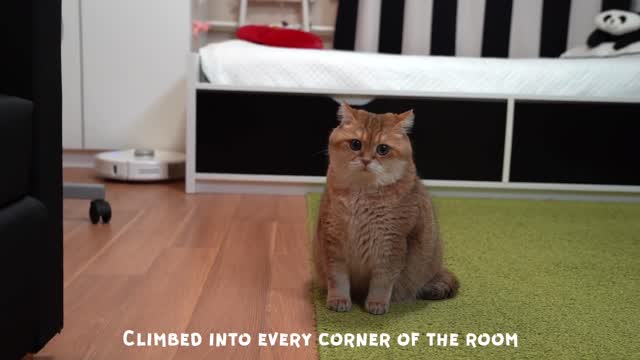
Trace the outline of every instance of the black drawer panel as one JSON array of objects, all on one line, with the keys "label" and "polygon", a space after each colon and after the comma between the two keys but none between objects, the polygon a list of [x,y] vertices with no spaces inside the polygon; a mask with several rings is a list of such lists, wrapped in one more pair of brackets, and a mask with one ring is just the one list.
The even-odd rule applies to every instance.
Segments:
[{"label": "black drawer panel", "polygon": [[637,166],[640,153],[640,104],[575,102],[571,103],[530,101],[516,103],[511,171],[510,181],[528,182],[599,184],[640,185],[640,171]]},{"label": "black drawer panel", "polygon": [[[322,176],[326,174],[327,158],[325,153],[329,134],[337,124],[336,116],[338,104],[327,95],[315,95],[206,91],[199,91],[197,97],[197,148],[196,171],[206,173],[225,173]],[[387,97],[374,100],[362,108],[374,112],[400,112],[413,108],[417,114],[412,136],[416,161],[420,175],[424,178],[455,180],[480,180],[499,181],[501,177],[506,113],[506,101],[451,100]]]},{"label": "black drawer panel", "polygon": [[507,105],[506,101],[406,98],[391,98],[376,99],[365,107],[368,111],[379,113],[390,112],[400,112],[413,109],[416,115],[415,123],[410,136],[412,140],[416,165],[421,178],[446,180],[489,181],[501,181],[503,160]]},{"label": "black drawer panel", "polygon": [[196,172],[252,174],[325,176],[328,159],[326,154],[327,142],[330,132],[337,124],[337,103],[328,97],[316,96],[263,93],[199,91],[197,95]]}]

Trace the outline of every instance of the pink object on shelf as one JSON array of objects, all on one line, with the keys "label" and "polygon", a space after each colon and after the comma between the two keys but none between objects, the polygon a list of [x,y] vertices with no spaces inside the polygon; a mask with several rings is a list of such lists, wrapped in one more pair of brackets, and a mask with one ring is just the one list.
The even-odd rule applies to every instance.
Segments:
[{"label": "pink object on shelf", "polygon": [[192,23],[192,31],[193,37],[196,37],[202,33],[205,33],[209,31],[210,27],[210,25],[206,22],[194,20]]}]

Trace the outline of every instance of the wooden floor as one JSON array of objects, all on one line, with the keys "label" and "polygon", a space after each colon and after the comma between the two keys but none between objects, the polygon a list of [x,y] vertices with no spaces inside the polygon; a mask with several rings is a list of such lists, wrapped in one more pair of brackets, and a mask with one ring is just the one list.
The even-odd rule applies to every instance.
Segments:
[{"label": "wooden floor", "polygon": [[[125,347],[122,334],[129,329],[139,332],[198,332],[204,334],[223,332],[249,333],[253,336],[260,332],[314,333],[313,309],[310,299],[310,267],[304,198],[299,196],[209,195],[185,195],[182,184],[136,184],[108,183],[107,197],[113,207],[113,219],[109,225],[92,225],[88,219],[88,201],[64,200],[64,292],[65,322],[63,330],[34,359],[227,359],[231,358],[252,359],[317,359],[316,346],[305,348],[233,347],[219,348],[202,345],[194,348]],[[66,170],[65,181],[94,181],[85,170]]]}]

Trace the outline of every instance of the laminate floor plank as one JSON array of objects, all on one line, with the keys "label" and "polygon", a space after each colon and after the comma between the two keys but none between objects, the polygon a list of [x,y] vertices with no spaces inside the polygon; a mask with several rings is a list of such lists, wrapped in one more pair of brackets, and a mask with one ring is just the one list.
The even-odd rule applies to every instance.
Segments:
[{"label": "laminate floor plank", "polygon": [[307,210],[306,205],[306,201],[304,196],[277,196],[277,222],[283,223],[306,224],[307,217],[306,214]]},{"label": "laminate floor plank", "polygon": [[110,224],[100,224],[94,225],[89,222],[80,225],[65,237],[63,249],[64,257],[63,265],[64,273],[64,282],[66,287],[84,271],[98,257],[110,246],[119,239],[126,230],[133,225],[142,214],[142,211],[128,211],[125,216],[118,217],[113,219]]},{"label": "laminate floor plank", "polygon": [[[99,360],[122,359],[171,359],[177,350],[177,347],[147,346],[125,346],[123,336],[125,331],[132,330],[145,335],[149,333],[181,333],[186,329],[216,254],[216,250],[208,249],[169,248],[162,251],[142,279],[140,286],[133,290],[128,299],[102,332],[101,339],[104,343],[100,352],[95,354],[92,359]],[[127,340],[136,341],[136,336],[130,336]]]},{"label": "laminate floor plank", "polygon": [[[65,181],[106,184],[107,199],[112,205],[113,216],[110,224],[91,225],[88,216],[89,200],[64,199],[64,297],[65,319],[64,330],[33,358],[37,360],[98,359],[316,359],[317,355],[315,344],[304,348],[257,347],[257,334],[261,332],[314,333],[314,318],[310,292],[311,272],[304,196],[290,196],[215,194],[186,195],[183,183],[132,184],[99,180],[87,169],[64,169]],[[122,337],[127,328],[139,332],[199,332],[207,343],[196,347],[126,347]],[[222,332],[249,333],[253,338],[253,346],[209,347],[207,334]]]},{"label": "laminate floor plank", "polygon": [[308,320],[314,318],[314,307],[310,301],[312,280],[310,243],[308,239],[306,223],[278,224],[275,239],[275,243],[271,256],[271,279],[267,302],[265,321],[263,331],[269,333],[288,333],[292,332],[313,334],[310,340],[310,347],[261,347],[260,359],[317,359],[317,354],[315,350],[315,330],[313,321]]},{"label": "laminate floor plank", "polygon": [[190,204],[182,202],[168,202],[164,204],[157,204],[152,208],[144,210],[140,216],[133,220],[134,224],[127,229],[111,246],[108,252],[103,252],[86,270],[89,274],[141,274],[146,272],[158,254],[172,243],[188,221],[189,217],[193,215],[194,207]]},{"label": "laminate floor plank", "polygon": [[198,196],[195,211],[184,228],[181,234],[177,237],[172,245],[178,247],[219,247],[222,241],[228,232],[230,219],[231,220],[240,200],[240,195],[220,195],[215,197],[207,196]]},{"label": "laminate floor plank", "polygon": [[[205,334],[227,332],[249,333],[252,337],[263,329],[267,297],[270,286],[270,254],[275,234],[276,226],[275,222],[262,222],[250,223],[237,221],[232,223],[206,282],[187,331]],[[259,355],[259,349],[254,341],[250,347],[200,347],[193,349],[180,349],[177,353],[175,359],[223,359],[227,358],[254,359]]]},{"label": "laminate floor plank", "polygon": [[64,294],[64,308],[65,312],[64,327],[60,334],[52,338],[43,350],[36,355],[35,359],[66,359],[72,360],[81,359],[92,359],[110,347],[121,345],[114,339],[109,339],[110,344],[103,338],[104,330],[110,322],[117,318],[121,312],[121,306],[128,300],[135,289],[142,284],[142,277],[89,275],[83,275],[66,288]]}]

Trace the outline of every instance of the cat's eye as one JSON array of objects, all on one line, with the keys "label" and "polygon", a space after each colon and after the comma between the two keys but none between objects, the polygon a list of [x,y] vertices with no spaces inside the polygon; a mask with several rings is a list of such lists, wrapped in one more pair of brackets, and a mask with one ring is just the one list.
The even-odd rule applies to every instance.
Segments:
[{"label": "cat's eye", "polygon": [[351,150],[356,151],[360,151],[362,147],[362,144],[360,140],[354,139],[350,141],[350,146]]},{"label": "cat's eye", "polygon": [[390,146],[389,146],[385,144],[379,144],[376,148],[377,155],[384,156],[388,154],[390,150]]}]

